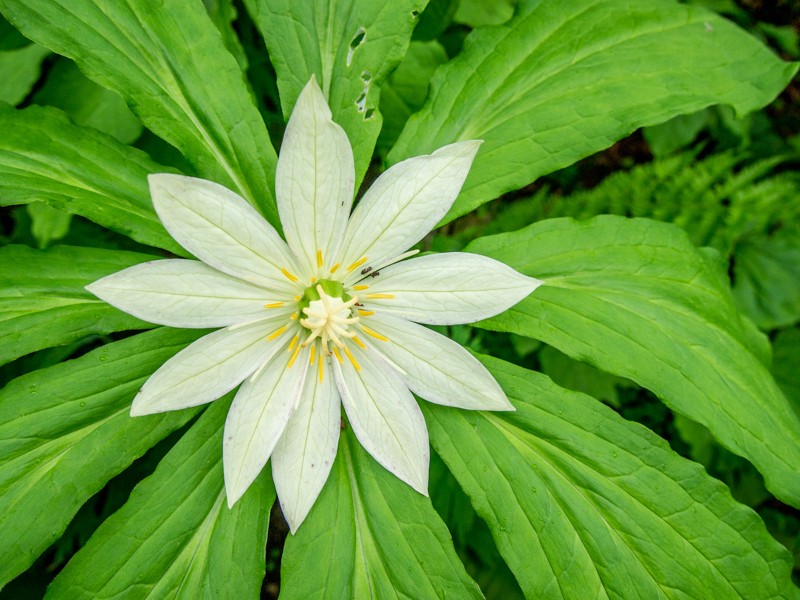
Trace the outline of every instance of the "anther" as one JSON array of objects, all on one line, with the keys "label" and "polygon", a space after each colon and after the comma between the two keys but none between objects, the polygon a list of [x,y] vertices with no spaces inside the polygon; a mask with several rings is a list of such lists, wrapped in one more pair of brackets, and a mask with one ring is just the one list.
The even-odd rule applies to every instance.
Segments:
[{"label": "anther", "polygon": [[365,256],[348,267],[346,271],[351,272],[358,267],[367,261],[369,257]]},{"label": "anther", "polygon": [[362,328],[365,333],[370,336],[379,340],[388,342],[389,340],[388,338],[372,330],[367,327],[362,325]]},{"label": "anther", "polygon": [[357,371],[361,371],[361,368],[349,349],[349,348],[345,346],[344,350],[346,354],[354,366],[357,370]]},{"label": "anther", "polygon": [[291,368],[295,361],[299,353],[301,347],[297,346],[287,366],[287,370]]},{"label": "anther", "polygon": [[358,311],[359,315],[364,316],[364,317],[374,315],[374,311],[368,311],[360,309],[358,309]]},{"label": "anther", "polygon": [[335,345],[333,348],[333,352],[335,355],[340,364],[343,364],[343,360],[340,355],[337,347]]},{"label": "anther", "polygon": [[297,282],[298,280],[299,279],[284,268],[281,268],[281,272],[289,279],[293,282]]},{"label": "anther", "polygon": [[298,336],[296,334],[289,345],[288,351],[291,351],[295,344],[296,344],[298,340]]},{"label": "anther", "polygon": [[318,249],[317,254],[317,262],[318,268],[322,268],[323,266],[323,262],[322,251]]},{"label": "anther", "polygon": [[283,326],[277,330],[268,337],[267,336],[267,341],[270,341],[276,338],[285,332],[287,328],[287,326]]},{"label": "anther", "polygon": [[369,286],[367,285],[357,285],[353,287],[354,290],[359,291],[365,290],[369,288]]},{"label": "anther", "polygon": [[359,340],[357,336],[354,336],[353,339],[362,349],[366,349],[366,347],[361,340]]},{"label": "anther", "polygon": [[330,270],[331,275],[332,274],[335,273],[338,268],[340,267],[340,263],[335,264]]},{"label": "anther", "polygon": [[365,297],[367,299],[394,299],[395,297],[394,295],[388,294],[366,294]]},{"label": "anther", "polygon": [[267,309],[283,307],[285,303],[283,302],[277,302],[273,303],[264,305],[264,308]]},{"label": "anther", "polygon": [[310,364],[314,365],[315,356],[315,352],[316,346],[312,346],[310,352]]}]

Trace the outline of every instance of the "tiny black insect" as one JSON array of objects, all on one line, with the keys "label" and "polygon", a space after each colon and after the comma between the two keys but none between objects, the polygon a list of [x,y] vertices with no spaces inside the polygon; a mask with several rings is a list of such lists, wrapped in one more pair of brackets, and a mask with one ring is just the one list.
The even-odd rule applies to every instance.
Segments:
[{"label": "tiny black insect", "polygon": [[372,267],[367,267],[361,270],[361,274],[364,275],[368,273],[372,270]]},{"label": "tiny black insect", "polygon": [[379,271],[375,271],[373,272],[368,274],[368,277],[372,277],[372,278],[376,277],[380,275],[380,273]]}]

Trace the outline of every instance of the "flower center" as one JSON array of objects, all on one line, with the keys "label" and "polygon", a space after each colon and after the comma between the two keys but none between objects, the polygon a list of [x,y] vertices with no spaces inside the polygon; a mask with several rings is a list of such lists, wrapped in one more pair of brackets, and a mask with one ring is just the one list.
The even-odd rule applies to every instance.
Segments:
[{"label": "flower center", "polygon": [[353,339],[356,334],[349,330],[349,326],[359,322],[360,318],[352,315],[351,308],[359,301],[357,296],[351,297],[344,292],[342,283],[329,280],[321,280],[315,285],[307,288],[298,304],[299,311],[307,317],[300,319],[300,324],[309,331],[309,337],[303,342],[302,347],[307,346],[318,337],[321,339],[322,351],[329,355],[328,342],[329,340],[344,350],[345,346],[340,337]]}]

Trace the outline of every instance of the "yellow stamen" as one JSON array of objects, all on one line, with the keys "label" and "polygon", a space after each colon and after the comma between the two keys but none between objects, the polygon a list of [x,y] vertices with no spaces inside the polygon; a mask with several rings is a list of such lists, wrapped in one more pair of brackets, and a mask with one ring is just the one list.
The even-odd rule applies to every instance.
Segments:
[{"label": "yellow stamen", "polygon": [[351,352],[348,347],[345,346],[344,350],[346,354],[354,366],[357,370],[357,371],[361,371],[361,368],[353,356]]},{"label": "yellow stamen", "polygon": [[289,272],[284,268],[281,268],[281,272],[289,279],[293,282],[297,282],[298,278]]},{"label": "yellow stamen", "polygon": [[315,346],[312,346],[310,352],[310,364],[314,365],[315,355]]},{"label": "yellow stamen", "polygon": [[343,361],[336,346],[333,347],[333,352],[340,363],[341,364],[343,364]]},{"label": "yellow stamen", "polygon": [[353,270],[361,265],[367,261],[369,257],[365,256],[348,267],[347,270],[349,272],[353,271]]},{"label": "yellow stamen", "polygon": [[324,362],[321,358],[319,361],[319,381],[321,385],[323,382],[323,362]]},{"label": "yellow stamen", "polygon": [[268,309],[273,308],[278,308],[284,306],[285,302],[275,302],[277,303],[273,303],[264,305],[264,308]]},{"label": "yellow stamen", "polygon": [[353,287],[354,290],[359,291],[368,289],[370,287],[367,285],[357,285]]},{"label": "yellow stamen", "polygon": [[297,318],[298,314],[299,313],[294,313],[290,318],[291,320],[295,320]]},{"label": "yellow stamen", "polygon": [[300,302],[299,301],[301,297],[300,295],[296,295],[294,298],[295,303],[296,302]]},{"label": "yellow stamen", "polygon": [[267,339],[267,341],[270,341],[276,338],[286,331],[287,327],[288,326],[283,326],[270,335]]},{"label": "yellow stamen", "polygon": [[340,264],[341,263],[337,263],[337,264],[333,266],[330,270],[331,275],[332,274],[335,273],[338,268],[339,268]]},{"label": "yellow stamen", "polygon": [[291,351],[294,346],[297,342],[298,341],[298,337],[299,336],[295,335],[288,349],[288,351]]},{"label": "yellow stamen", "polygon": [[359,309],[358,312],[360,315],[366,317],[366,316],[370,316],[374,314],[374,311],[367,311]]},{"label": "yellow stamen", "polygon": [[366,349],[366,346],[359,340],[357,336],[355,336],[352,338],[362,349]]},{"label": "yellow stamen", "polygon": [[287,366],[287,370],[291,368],[295,361],[298,355],[300,350],[300,346],[298,345],[293,354]]},{"label": "yellow stamen", "polygon": [[323,266],[323,262],[322,251],[318,249],[317,254],[317,260],[318,268],[322,268]]},{"label": "yellow stamen", "polygon": [[312,277],[310,279],[310,283],[312,283],[316,282],[316,278]]},{"label": "yellow stamen", "polygon": [[365,297],[367,299],[394,299],[395,297],[394,295],[386,294],[366,294]]},{"label": "yellow stamen", "polygon": [[368,335],[382,341],[387,341],[388,343],[389,339],[388,338],[364,326],[362,326],[363,331]]}]

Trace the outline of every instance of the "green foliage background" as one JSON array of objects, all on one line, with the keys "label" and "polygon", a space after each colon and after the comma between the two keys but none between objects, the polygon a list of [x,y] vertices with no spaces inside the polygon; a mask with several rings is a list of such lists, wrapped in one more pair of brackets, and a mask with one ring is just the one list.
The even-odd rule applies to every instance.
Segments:
[{"label": "green foliage background", "polygon": [[[335,553],[355,575],[340,588],[354,594],[364,586],[395,585],[439,598],[450,589],[474,598],[546,597],[556,579],[582,597],[598,597],[609,582],[626,581],[620,597],[652,586],[654,547],[678,549],[663,564],[697,565],[685,592],[702,598],[703,577],[734,581],[741,570],[770,573],[754,597],[798,597],[782,570],[786,555],[763,544],[752,508],[794,559],[793,581],[800,582],[800,519],[797,472],[783,466],[799,456],[789,433],[762,447],[752,441],[782,428],[787,419],[772,377],[800,416],[800,89],[795,81],[763,110],[759,89],[788,73],[787,66],[734,55],[726,68],[702,75],[707,93],[681,99],[679,112],[668,84],[629,90],[606,82],[669,69],[677,54],[702,43],[697,29],[670,39],[663,53],[626,61],[594,77],[572,65],[553,66],[561,79],[531,79],[539,63],[585,28],[611,26],[590,10],[568,14],[541,47],[525,42],[537,38],[540,13],[516,9],[514,0],[399,2],[382,11],[357,0],[337,31],[308,29],[302,20],[273,20],[291,1],[203,0],[216,30],[204,29],[201,11],[177,8],[172,23],[120,8],[106,23],[99,12],[72,17],[60,33],[31,26],[44,45],[34,44],[0,20],[1,148],[19,153],[0,163],[0,273],[7,307],[19,296],[48,300],[13,314],[15,328],[0,338],[0,424],[22,419],[35,407],[59,424],[39,437],[72,436],[76,446],[50,448],[38,459],[76,461],[68,482],[44,475],[28,490],[8,492],[3,501],[36,511],[77,512],[65,530],[49,533],[22,521],[5,527],[31,554],[4,559],[0,572],[33,563],[0,592],[0,599],[40,598],[59,572],[49,597],[109,597],[149,575],[113,562],[134,556],[138,543],[122,548],[113,540],[143,538],[153,554],[175,541],[162,527],[169,514],[191,528],[212,527],[206,542],[182,541],[159,585],[169,588],[197,548],[240,565],[242,581],[260,576],[246,553],[266,547],[263,598],[311,596],[330,581],[306,557]],[[423,403],[432,441],[431,505],[417,505],[413,493],[371,461],[350,432],[342,437],[339,462],[300,535],[291,537],[277,507],[269,517],[257,508],[275,502],[268,468],[232,514],[223,509],[219,418],[230,399],[217,401],[208,408],[130,421],[125,411],[131,394],[159,364],[200,335],[194,331],[148,330],[150,325],[97,302],[82,286],[120,268],[183,250],[167,235],[147,201],[146,174],[171,169],[213,179],[237,190],[279,228],[273,200],[275,153],[294,100],[311,73],[322,73],[333,114],[353,142],[357,175],[367,186],[385,167],[458,138],[484,138],[486,151],[442,225],[422,242],[421,250],[478,252],[498,258],[524,273],[558,282],[489,322],[440,330],[480,355],[520,409],[511,416],[460,413]],[[704,0],[726,20],[701,13],[702,23],[725,32],[733,20],[786,60],[800,60],[800,3]],[[652,265],[671,265],[675,298],[647,316],[655,323],[682,323],[669,333],[647,329],[635,314],[640,299],[625,284]],[[684,363],[662,367],[642,347],[666,348],[674,337],[730,358],[712,369],[701,351],[681,356]],[[108,35],[135,31],[138,38],[98,59],[79,50]],[[227,582],[212,568],[191,567],[188,582],[199,598]],[[701,535],[691,513],[699,510],[738,527]],[[575,104],[591,88],[583,130],[561,108],[566,93]],[[587,540],[578,550],[560,546],[610,522],[618,538]],[[700,558],[742,550],[739,560],[706,574]],[[361,19],[376,50],[359,54],[363,38],[344,36]],[[56,155],[65,148],[84,159],[82,165],[41,159],[34,150]],[[198,68],[178,40],[191,37],[208,63]],[[576,332],[569,312],[598,315],[595,326]],[[726,381],[737,382],[725,404],[704,412]],[[688,236],[678,239],[670,226],[598,216],[641,217],[679,226]],[[370,539],[330,538],[332,523]],[[598,302],[612,300],[626,309],[604,318]],[[27,19],[20,3],[2,0],[0,10]],[[514,159],[528,139],[537,143],[523,166]],[[55,319],[62,325],[56,337],[34,335]],[[350,61],[359,77],[330,77]],[[354,558],[356,543],[368,546],[366,567]],[[499,474],[532,492],[520,499]],[[477,459],[458,452],[482,445],[490,448]],[[640,509],[627,516],[614,508],[632,500]],[[48,16],[48,1],[34,0],[28,8]],[[631,483],[611,492],[604,481],[629,478]],[[58,364],[68,359],[88,369],[77,374]],[[164,509],[160,518],[140,509],[155,502]],[[709,106],[714,95],[727,95],[729,105]],[[532,80],[522,93],[506,80]],[[237,526],[253,534],[231,544]],[[514,20],[513,35],[492,27]],[[615,358],[603,350],[608,343],[624,349]],[[85,546],[102,522],[104,538]],[[560,565],[549,546],[573,559]],[[584,494],[603,498],[589,511]],[[696,387],[681,387],[679,375],[687,374]],[[550,562],[554,572],[542,576],[537,566]],[[638,250],[617,260],[620,246]],[[44,383],[34,372],[52,366]],[[444,572],[432,579],[425,562]],[[215,52],[220,37],[230,56]],[[732,89],[733,78],[753,83]],[[62,278],[60,268],[80,267]]]}]

